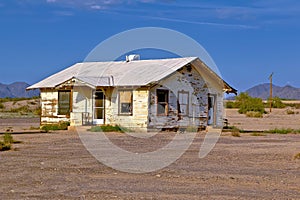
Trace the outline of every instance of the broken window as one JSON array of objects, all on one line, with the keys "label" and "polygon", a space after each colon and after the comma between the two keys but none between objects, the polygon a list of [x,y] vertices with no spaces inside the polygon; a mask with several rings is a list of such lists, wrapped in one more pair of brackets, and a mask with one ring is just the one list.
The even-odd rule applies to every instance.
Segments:
[{"label": "broken window", "polygon": [[71,101],[70,100],[71,92],[69,91],[58,91],[58,114],[61,115],[69,115],[70,113],[70,106],[71,108],[70,103]]},{"label": "broken window", "polygon": [[157,92],[157,115],[166,116],[168,115],[168,103],[169,91],[167,90],[158,89]]},{"label": "broken window", "polygon": [[124,115],[132,115],[133,98],[132,91],[124,90],[123,91],[119,91],[119,114]]},{"label": "broken window", "polygon": [[179,106],[178,111],[179,109],[179,114],[182,116],[186,116],[188,115],[189,103],[189,93],[184,91],[179,91],[178,94],[178,98]]}]

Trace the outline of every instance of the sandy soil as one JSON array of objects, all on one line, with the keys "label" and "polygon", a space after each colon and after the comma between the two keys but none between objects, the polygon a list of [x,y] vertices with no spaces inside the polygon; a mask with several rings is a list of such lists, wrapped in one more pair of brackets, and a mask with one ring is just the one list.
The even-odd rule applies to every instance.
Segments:
[{"label": "sandy soil", "polygon": [[[226,109],[226,117],[228,120],[230,126],[235,126],[241,129],[248,130],[269,130],[277,128],[279,129],[286,128],[284,129],[289,128],[297,130],[300,129],[300,109],[287,108],[283,109],[273,109],[272,113],[266,114],[261,118],[250,118],[238,113],[238,109]],[[287,110],[291,110],[296,114],[287,114]]]},{"label": "sandy soil", "polygon": [[[117,171],[106,166],[97,161],[83,146],[76,132],[63,132],[36,134],[20,134],[14,135],[15,139],[23,141],[23,143],[14,145],[15,150],[0,153],[0,199],[300,199],[300,160],[294,160],[293,156],[300,151],[300,135],[271,135],[256,137],[244,134],[239,138],[233,137],[228,133],[222,135],[217,144],[207,157],[200,159],[198,155],[199,149],[206,132],[199,133],[187,152],[173,164],[159,171],[145,174],[133,174]],[[132,138],[120,133],[110,133],[106,135],[115,143],[132,152],[138,151],[142,148],[160,148],[162,143],[166,143],[174,137],[173,133],[160,134],[148,140],[139,139],[136,143]]]},{"label": "sandy soil", "polygon": [[7,132],[5,131],[10,130],[14,132],[18,132],[21,133],[25,131],[25,132],[32,131],[32,129],[36,129],[39,128],[40,124],[40,119],[38,118],[0,118],[0,133]]}]

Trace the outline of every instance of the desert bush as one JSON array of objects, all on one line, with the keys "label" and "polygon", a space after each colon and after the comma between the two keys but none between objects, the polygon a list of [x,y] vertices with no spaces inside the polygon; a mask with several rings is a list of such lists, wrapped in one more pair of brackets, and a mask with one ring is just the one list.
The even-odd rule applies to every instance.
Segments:
[{"label": "desert bush", "polygon": [[296,112],[291,109],[287,109],[286,112],[288,115],[291,115],[296,114],[294,113]]},{"label": "desert bush", "polygon": [[226,132],[237,132],[242,133],[245,131],[241,129],[240,129],[235,126],[226,126],[228,127],[223,127],[223,131]]},{"label": "desert bush", "polygon": [[20,143],[19,141],[15,141],[12,136],[11,133],[5,133],[3,137],[3,141],[0,141],[0,151],[3,151],[10,150],[13,143]]},{"label": "desert bush", "polygon": [[5,143],[1,141],[0,142],[0,151],[6,151],[11,149],[11,144],[9,143]]},{"label": "desert bush", "polygon": [[32,111],[33,113],[33,114],[37,115],[41,115],[41,107],[39,107],[37,108]]},{"label": "desert bush", "polygon": [[236,108],[237,108],[236,103],[233,101],[228,101],[225,103],[225,107],[229,109]]},{"label": "desert bush", "polygon": [[13,144],[14,142],[14,140],[11,134],[9,133],[5,133],[3,137],[3,140],[5,144]]},{"label": "desert bush", "polygon": [[295,161],[297,159],[300,159],[300,152],[296,154],[295,153],[294,157]]},{"label": "desert bush", "polygon": [[[272,107],[275,108],[285,108],[286,106],[279,97],[275,97],[273,98],[272,99]],[[268,101],[269,105],[270,103],[270,98]]]},{"label": "desert bush", "polygon": [[27,113],[31,112],[31,111],[28,105],[25,105],[17,108],[13,108],[9,111],[11,112],[18,113]]},{"label": "desert bush", "polygon": [[22,97],[17,97],[13,98],[11,97],[0,98],[0,101],[1,103],[6,102],[12,102],[10,101],[15,102],[25,100],[39,99],[41,97],[37,96],[35,96],[30,98]]},{"label": "desert bush", "polygon": [[238,132],[233,132],[230,134],[234,137],[241,137],[240,133]]},{"label": "desert bush", "polygon": [[298,109],[300,109],[300,104],[299,103],[295,103],[289,104],[289,103],[285,105],[288,106]]},{"label": "desert bush", "polygon": [[61,122],[53,124],[47,124],[42,126],[41,129],[42,130],[48,132],[51,130],[67,130],[69,125],[70,125],[70,122],[65,121],[61,121]]},{"label": "desert bush", "polygon": [[239,108],[238,112],[241,114],[245,114],[250,111],[258,112],[262,114],[265,113],[264,105],[262,99],[258,98],[254,98],[250,97],[247,93],[241,93],[240,95],[236,97],[236,101],[235,103],[238,108]]},{"label": "desert bush", "polygon": [[89,131],[94,132],[124,132],[123,130],[125,129],[120,127],[121,126],[116,125],[112,126],[114,125],[104,125],[102,126],[94,126],[90,129],[89,130]]},{"label": "desert bush", "polygon": [[246,114],[247,117],[258,118],[262,118],[263,116],[263,114],[259,112],[253,111],[250,111],[246,112]]},{"label": "desert bush", "polygon": [[289,128],[287,129],[279,129],[275,128],[275,129],[265,131],[265,133],[278,134],[286,134],[291,133],[295,133],[298,132],[294,130]]},{"label": "desert bush", "polygon": [[253,132],[255,133],[252,133],[249,135],[254,136],[266,136],[266,134],[257,132]]},{"label": "desert bush", "polygon": [[28,129],[31,130],[39,130],[40,128],[41,127],[36,127],[32,126]]}]

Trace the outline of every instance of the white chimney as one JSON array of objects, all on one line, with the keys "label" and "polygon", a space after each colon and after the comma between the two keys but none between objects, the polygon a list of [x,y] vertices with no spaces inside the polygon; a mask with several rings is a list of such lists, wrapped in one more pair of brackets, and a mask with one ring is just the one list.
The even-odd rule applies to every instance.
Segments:
[{"label": "white chimney", "polygon": [[126,62],[128,62],[136,60],[140,60],[140,55],[136,54],[131,54],[133,55],[126,55]]}]

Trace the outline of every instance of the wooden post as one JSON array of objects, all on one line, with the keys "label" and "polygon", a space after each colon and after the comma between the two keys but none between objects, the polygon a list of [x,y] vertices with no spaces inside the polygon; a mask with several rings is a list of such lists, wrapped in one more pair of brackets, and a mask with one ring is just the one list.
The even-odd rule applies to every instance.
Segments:
[{"label": "wooden post", "polygon": [[272,87],[273,85],[272,84],[273,74],[274,74],[273,71],[269,78],[270,82],[270,99],[269,97],[270,105],[270,114],[272,111],[272,104],[273,102],[272,103],[273,94],[271,93],[273,93],[272,89],[273,91]]}]

